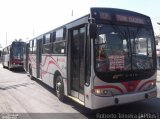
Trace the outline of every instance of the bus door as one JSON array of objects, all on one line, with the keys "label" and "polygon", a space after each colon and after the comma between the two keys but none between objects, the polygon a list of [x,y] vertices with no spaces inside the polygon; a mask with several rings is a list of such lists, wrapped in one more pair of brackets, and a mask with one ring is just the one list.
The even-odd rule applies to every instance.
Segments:
[{"label": "bus door", "polygon": [[73,29],[72,31],[71,29],[71,58],[70,63],[71,61],[70,66],[70,83],[71,83],[70,85],[71,95],[77,98],[82,101],[84,101],[84,92],[85,76],[85,44],[86,34],[86,30],[85,26],[82,27]]},{"label": "bus door", "polygon": [[37,57],[36,55],[37,59],[36,57],[37,61],[37,78],[41,78],[40,75],[41,66],[40,68],[41,61],[42,51],[42,42],[43,38],[39,38],[38,40],[37,38],[37,55],[36,53]]},{"label": "bus door", "polygon": [[28,72],[28,62],[29,58],[28,60],[29,56],[29,43],[26,43],[25,48],[25,52],[24,63],[24,67],[27,72]]}]

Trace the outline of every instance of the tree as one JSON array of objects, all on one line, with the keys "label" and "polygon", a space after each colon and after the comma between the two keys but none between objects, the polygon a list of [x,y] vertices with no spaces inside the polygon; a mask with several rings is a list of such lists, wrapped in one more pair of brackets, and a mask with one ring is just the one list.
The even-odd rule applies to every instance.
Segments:
[{"label": "tree", "polygon": [[23,39],[19,39],[19,41],[23,41]]},{"label": "tree", "polygon": [[19,40],[17,39],[13,40],[16,41],[20,41],[20,42],[24,40],[20,38]]}]

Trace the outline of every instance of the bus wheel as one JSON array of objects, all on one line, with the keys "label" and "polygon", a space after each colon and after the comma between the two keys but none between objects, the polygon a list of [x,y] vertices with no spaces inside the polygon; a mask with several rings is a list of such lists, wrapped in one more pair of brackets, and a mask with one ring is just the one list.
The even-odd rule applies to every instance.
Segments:
[{"label": "bus wheel", "polygon": [[33,67],[29,66],[29,72],[31,80],[33,80],[32,72],[32,68]]},{"label": "bus wheel", "polygon": [[65,101],[64,89],[63,80],[61,76],[60,75],[56,77],[56,88],[55,86],[56,90],[56,94],[59,100],[63,102]]},{"label": "bus wheel", "polygon": [[9,61],[8,64],[8,69],[11,70],[11,67]]},{"label": "bus wheel", "polygon": [[4,66],[3,64],[3,68],[7,68]]}]

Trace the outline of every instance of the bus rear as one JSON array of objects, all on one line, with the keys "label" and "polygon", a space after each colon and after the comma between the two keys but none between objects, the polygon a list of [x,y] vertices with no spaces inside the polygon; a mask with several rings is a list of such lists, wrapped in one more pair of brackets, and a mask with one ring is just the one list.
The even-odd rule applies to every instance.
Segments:
[{"label": "bus rear", "polygon": [[153,31],[151,21],[149,17],[141,14],[125,10],[116,9],[100,8],[91,8],[91,25],[95,26],[90,28],[90,34],[92,31],[93,45],[93,58],[92,65],[94,66],[94,70],[92,72],[92,76],[94,77],[91,82],[92,82],[92,87],[91,102],[89,106],[91,109],[95,109],[114,105],[121,104],[129,103],[146,99],[156,97],[157,93],[156,82],[156,55],[155,40]]}]

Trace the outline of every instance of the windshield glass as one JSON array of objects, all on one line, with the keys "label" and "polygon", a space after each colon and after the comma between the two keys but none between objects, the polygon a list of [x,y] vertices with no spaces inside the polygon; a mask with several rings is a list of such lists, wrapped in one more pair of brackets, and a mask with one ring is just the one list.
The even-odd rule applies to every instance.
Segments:
[{"label": "windshield glass", "polygon": [[137,70],[141,70],[152,69],[153,67],[153,54],[152,56],[153,50],[153,35],[152,30],[150,27],[136,26],[129,26],[113,25],[109,25],[99,24],[101,25],[97,25],[97,37],[95,41],[96,62],[96,70],[97,72],[118,71]]},{"label": "windshield glass", "polygon": [[24,45],[14,45],[12,46],[12,50],[11,54],[14,59],[23,59]]}]

